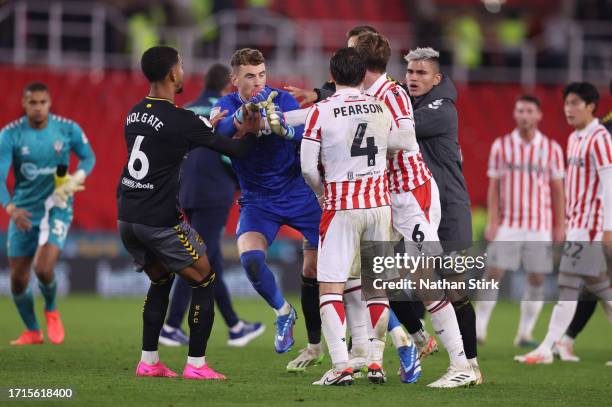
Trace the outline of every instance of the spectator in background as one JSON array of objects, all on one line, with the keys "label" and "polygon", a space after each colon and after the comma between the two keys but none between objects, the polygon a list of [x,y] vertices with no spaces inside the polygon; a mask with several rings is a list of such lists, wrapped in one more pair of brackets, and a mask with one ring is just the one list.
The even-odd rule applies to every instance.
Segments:
[{"label": "spectator in background", "polygon": [[468,9],[466,13],[454,20],[451,24],[449,36],[455,55],[455,61],[461,66],[467,69],[473,69],[477,68],[481,65],[482,61],[483,35],[480,23],[475,13]]},{"label": "spectator in background", "polygon": [[[220,242],[233,200],[236,184],[232,170],[219,153],[200,146],[190,151],[182,164],[179,200],[191,225],[201,236],[207,247],[207,253],[211,267],[217,276],[214,291],[215,301],[229,330],[228,346],[242,347],[264,332],[265,328],[260,322],[250,323],[239,319],[232,305],[228,290],[223,279],[224,262]],[[160,334],[159,343],[170,346],[187,345],[190,338],[182,331],[181,326],[191,298],[191,287],[183,278],[177,277],[170,307],[169,316]],[[201,116],[209,117],[212,107],[220,97],[231,93],[230,71],[225,65],[215,64],[207,71],[205,89],[196,101],[186,107]]]},{"label": "spectator in background", "polygon": [[499,21],[496,26],[496,34],[497,42],[502,52],[502,59],[501,57],[502,66],[517,67],[521,65],[521,47],[527,36],[527,24],[526,19],[521,17],[517,10],[510,10],[508,14]]}]

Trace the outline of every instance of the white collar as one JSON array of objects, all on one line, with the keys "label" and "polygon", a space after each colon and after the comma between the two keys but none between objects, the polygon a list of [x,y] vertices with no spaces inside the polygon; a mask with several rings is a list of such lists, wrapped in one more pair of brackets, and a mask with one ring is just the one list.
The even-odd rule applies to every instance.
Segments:
[{"label": "white collar", "polygon": [[541,132],[537,129],[536,129],[534,138],[531,141],[527,142],[521,137],[519,132],[518,129],[514,129],[511,134],[511,136],[521,143],[528,145],[530,144],[535,145],[539,143],[542,137],[542,136]]},{"label": "white collar", "polygon": [[388,81],[387,73],[385,72],[381,74],[381,75],[369,88],[364,91],[367,95],[374,96],[380,89],[384,84],[384,83]]},{"label": "white collar", "polygon": [[599,120],[595,117],[586,127],[580,130],[576,130],[575,133],[579,138],[583,137],[591,133],[594,129],[596,127],[599,125]]}]

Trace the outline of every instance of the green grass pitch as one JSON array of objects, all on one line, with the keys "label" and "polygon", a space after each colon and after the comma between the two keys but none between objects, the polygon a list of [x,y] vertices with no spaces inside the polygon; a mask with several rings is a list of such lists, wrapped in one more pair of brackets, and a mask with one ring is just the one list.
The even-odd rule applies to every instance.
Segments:
[{"label": "green grass pitch", "polygon": [[[357,380],[354,386],[339,388],[323,388],[311,385],[329,366],[329,357],[323,364],[299,375],[285,373],[285,365],[305,343],[305,330],[301,316],[296,327],[297,344],[288,354],[278,355],[273,350],[273,314],[262,300],[239,300],[235,302],[240,316],[250,321],[261,320],[267,324],[266,333],[243,349],[226,347],[227,331],[218,312],[206,359],[212,367],[227,375],[231,379],[224,382],[201,382],[181,379],[135,378],[134,371],[140,352],[141,318],[142,301],[137,299],[102,299],[91,296],[72,296],[58,301],[66,328],[66,342],[58,347],[47,343],[41,346],[11,347],[8,342],[18,336],[22,327],[13,304],[8,297],[0,297],[0,386],[5,394],[8,387],[71,388],[76,392],[72,400],[34,401],[0,401],[2,405],[145,406],[328,406],[447,406],[511,405],[600,406],[609,405],[612,398],[612,367],[605,367],[605,361],[612,359],[612,329],[600,308],[579,338],[575,350],[583,360],[577,364],[556,362],[550,366],[527,366],[515,364],[511,357],[519,351],[511,346],[518,320],[518,304],[500,303],[495,310],[491,321],[489,342],[479,349],[479,357],[486,384],[475,388],[446,390],[427,389],[425,385],[439,377],[447,367],[448,360],[444,351],[426,359],[423,365],[423,374],[418,383],[409,385],[401,384],[396,374],[398,363],[393,347],[388,344],[385,365],[389,380],[382,386],[369,385],[363,380]],[[161,358],[171,368],[180,373],[185,362],[186,348],[160,348]],[[552,305],[548,304],[541,315],[536,333],[541,338],[547,325]],[[42,326],[42,301],[38,297],[36,306]],[[299,301],[293,297],[292,302],[298,306]]]}]

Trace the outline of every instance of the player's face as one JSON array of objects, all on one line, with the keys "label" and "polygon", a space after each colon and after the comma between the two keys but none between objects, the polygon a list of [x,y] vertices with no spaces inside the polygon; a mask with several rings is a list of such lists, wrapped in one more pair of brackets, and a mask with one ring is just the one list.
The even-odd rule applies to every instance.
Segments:
[{"label": "player's face", "polygon": [[439,84],[442,79],[442,75],[438,71],[435,63],[425,60],[420,60],[416,61],[410,61],[407,66],[406,81],[410,95],[416,97],[426,94],[435,86]]},{"label": "player's face", "polygon": [[348,38],[347,43],[347,47],[354,47],[356,42],[357,36],[352,36]]},{"label": "player's face", "polygon": [[22,104],[29,121],[33,123],[35,126],[39,126],[43,124],[47,121],[49,112],[51,105],[50,94],[46,91],[35,91],[31,92],[26,92],[23,98]]},{"label": "player's face", "polygon": [[178,94],[182,93],[183,89],[183,76],[184,76],[182,60],[181,56],[179,55],[177,63],[173,66],[172,71],[172,77],[175,88],[175,92]]},{"label": "player's face", "polygon": [[518,128],[522,130],[530,130],[536,128],[542,117],[541,111],[540,110],[535,103],[530,102],[526,101],[517,101],[515,105],[514,114],[514,118]]},{"label": "player's face", "polygon": [[236,69],[232,75],[232,82],[237,89],[240,95],[244,99],[250,98],[253,94],[263,90],[266,84],[266,75],[265,64],[256,65],[241,65]]},{"label": "player's face", "polygon": [[573,93],[569,93],[565,99],[564,104],[564,111],[568,124],[574,128],[581,129],[585,127],[593,118],[593,113],[595,106],[594,104],[588,104],[577,95]]}]

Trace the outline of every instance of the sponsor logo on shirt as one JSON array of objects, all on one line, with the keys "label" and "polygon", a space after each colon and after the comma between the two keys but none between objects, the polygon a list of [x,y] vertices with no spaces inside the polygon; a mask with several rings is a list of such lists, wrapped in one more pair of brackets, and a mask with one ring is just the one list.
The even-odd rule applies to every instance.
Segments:
[{"label": "sponsor logo on shirt", "polygon": [[33,163],[23,163],[20,168],[20,172],[27,180],[32,181],[36,179],[40,175],[51,175],[55,173],[55,167],[47,167],[39,168]]},{"label": "sponsor logo on shirt", "polygon": [[150,183],[146,183],[144,184],[128,178],[123,176],[122,180],[122,184],[127,187],[135,189],[147,189],[152,190],[154,189],[154,185]]}]

